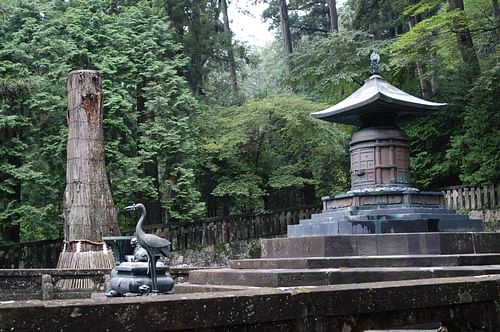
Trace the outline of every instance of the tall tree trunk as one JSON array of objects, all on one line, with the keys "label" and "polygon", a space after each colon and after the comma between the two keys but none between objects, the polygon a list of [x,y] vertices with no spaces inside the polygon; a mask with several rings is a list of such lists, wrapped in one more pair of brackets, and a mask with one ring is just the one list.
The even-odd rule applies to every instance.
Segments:
[{"label": "tall tree trunk", "polygon": [[494,16],[495,17],[499,17],[500,15],[500,8],[498,4],[497,0],[491,0]]},{"label": "tall tree trunk", "polygon": [[288,13],[288,9],[287,5],[286,0],[280,0],[279,5],[281,25],[282,34],[283,38],[283,43],[285,62],[285,71],[288,76],[290,69],[289,60],[289,56],[293,53],[292,44]]},{"label": "tall tree trunk", "polygon": [[[154,224],[163,223],[163,209],[160,201],[159,168],[157,158],[153,158],[153,160],[143,163],[143,173],[144,177],[150,177],[152,180],[154,189],[157,194],[157,198],[150,197],[145,195],[141,195],[141,199],[146,207],[147,213],[144,224]],[[137,87],[136,104],[137,113],[139,114],[138,121],[138,126],[153,122],[155,119],[150,119],[146,113],[144,93],[145,82],[141,82]]]},{"label": "tall tree trunk", "polygon": [[338,17],[336,5],[336,0],[327,0],[329,10],[330,24],[330,32],[337,32],[339,31],[338,24]]},{"label": "tall tree trunk", "polygon": [[[425,68],[419,61],[416,61],[417,73],[419,79],[422,97],[429,99],[433,96],[433,91],[432,82],[428,79],[425,76],[426,73]],[[420,17],[418,16],[411,16],[408,21],[408,23],[410,30],[414,28],[416,24],[420,21]]]},{"label": "tall tree trunk", "polygon": [[[462,59],[465,65],[465,71],[467,79],[471,81],[480,74],[480,67],[479,62],[476,51],[474,47],[472,37],[470,31],[463,23],[459,22],[454,22],[454,29],[457,30],[456,35],[459,48]],[[462,15],[464,15],[464,4],[463,0],[448,0],[448,5],[450,10],[458,10],[462,12]]]},{"label": "tall tree trunk", "polygon": [[[303,197],[304,201],[303,203],[307,205],[316,203],[317,201],[315,186],[311,184],[304,184],[304,186],[302,189]],[[301,176],[304,178],[308,179],[312,179],[313,177],[313,173],[307,170],[305,170],[301,172]]]},{"label": "tall tree trunk", "polygon": [[102,236],[116,235],[120,234],[116,213],[105,168],[104,154],[103,123],[103,104],[102,81],[100,73],[92,70],[77,70],[70,73],[68,79],[68,108],[67,117],[68,127],[66,188],[64,194],[63,208],[65,247],[59,259],[58,267],[91,268],[110,268],[114,266],[114,261],[111,251],[102,243]]},{"label": "tall tree trunk", "polygon": [[230,72],[230,87],[232,92],[236,92],[238,90],[237,83],[236,68],[236,64],[234,56],[234,52],[232,42],[232,32],[229,25],[228,11],[227,2],[226,0],[220,0],[220,5],[222,10],[224,27],[225,38],[228,55],[228,61]]},{"label": "tall tree trunk", "polygon": [[497,27],[496,30],[497,38],[500,39],[500,25],[499,27],[500,21],[500,8],[498,4],[497,0],[491,0],[492,7],[495,20],[494,20]]},{"label": "tall tree trunk", "polygon": [[150,162],[144,164],[144,176],[151,178],[153,182],[153,186],[158,195],[158,197],[154,199],[149,197],[143,202],[148,212],[144,224],[156,224],[163,223],[163,208],[161,205],[160,196],[159,173],[158,168],[158,163],[155,157],[154,160]]}]

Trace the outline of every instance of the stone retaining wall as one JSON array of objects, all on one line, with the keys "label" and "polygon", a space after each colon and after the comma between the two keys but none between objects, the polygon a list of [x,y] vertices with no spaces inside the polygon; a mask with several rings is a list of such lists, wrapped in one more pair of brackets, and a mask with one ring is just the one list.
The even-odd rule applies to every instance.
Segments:
[{"label": "stone retaining wall", "polygon": [[473,219],[479,219],[483,220],[485,229],[487,231],[493,231],[500,232],[500,209],[487,209],[483,210],[476,210],[468,211],[469,217]]},{"label": "stone retaining wall", "polygon": [[109,298],[100,297],[84,300],[46,301],[31,301],[15,303],[5,303],[0,306],[0,331],[158,331],[181,330],[230,331],[359,331],[414,326],[418,324],[440,323],[450,331],[469,332],[473,331],[496,332],[500,330],[499,320],[500,314],[500,276],[482,276],[478,277],[467,277],[341,285],[332,286],[275,288],[253,288],[212,293],[200,293],[131,298]]},{"label": "stone retaining wall", "polygon": [[229,266],[229,260],[255,258],[260,258],[261,250],[261,239],[250,239],[248,240],[236,241],[229,243],[220,243],[213,245],[179,251],[172,252],[171,259],[166,261],[167,265],[176,266],[210,267],[221,266]]},{"label": "stone retaining wall", "polygon": [[[93,292],[104,292],[109,274],[109,270],[91,269],[87,270],[67,269],[0,269],[0,301],[11,301],[39,299],[43,300],[69,298],[89,298]],[[59,281],[64,279],[84,279],[88,280],[92,287],[67,290],[60,289],[57,285]]]}]

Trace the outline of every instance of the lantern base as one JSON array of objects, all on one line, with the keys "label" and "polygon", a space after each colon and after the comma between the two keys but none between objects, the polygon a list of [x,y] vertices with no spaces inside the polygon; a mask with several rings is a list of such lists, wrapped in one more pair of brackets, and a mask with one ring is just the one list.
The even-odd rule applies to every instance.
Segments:
[{"label": "lantern base", "polygon": [[353,192],[332,197],[323,197],[323,212],[312,216],[311,219],[301,220],[299,225],[288,225],[288,237],[298,237],[349,234],[413,233],[418,232],[454,232],[483,231],[483,226],[481,220],[470,219],[467,215],[458,214],[453,210],[444,208],[444,195],[440,192],[422,192],[411,190],[406,191],[398,190],[384,190],[379,191]]}]

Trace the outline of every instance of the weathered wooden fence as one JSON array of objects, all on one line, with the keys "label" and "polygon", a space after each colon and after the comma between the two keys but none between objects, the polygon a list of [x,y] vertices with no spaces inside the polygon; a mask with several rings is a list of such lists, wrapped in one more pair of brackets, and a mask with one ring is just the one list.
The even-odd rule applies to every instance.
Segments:
[{"label": "weathered wooden fence", "polygon": [[500,183],[499,185],[477,186],[465,187],[467,186],[460,186],[440,188],[440,189],[445,195],[445,203],[448,208],[459,210],[469,210],[467,211],[490,209],[500,209]]},{"label": "weathered wooden fence", "polygon": [[[308,219],[312,214],[318,212],[322,209],[320,204],[287,209],[277,210],[271,212],[256,215],[252,214],[237,215],[225,217],[210,218],[200,222],[194,223],[161,224],[151,225],[147,225],[143,227],[147,232],[169,239],[172,244],[171,251],[190,249],[208,245],[213,245],[219,243],[228,243],[234,241],[254,238],[269,237],[286,234],[287,229],[287,225],[297,224],[300,219]],[[135,230],[132,229],[121,232],[125,235],[132,235]]]},{"label": "weathered wooden fence", "polygon": [[0,245],[0,268],[52,268],[56,266],[58,257],[61,250],[63,239],[56,239],[54,240],[46,240],[26,242],[4,245]]},{"label": "weathered wooden fence", "polygon": [[[271,237],[286,234],[287,225],[298,223],[300,219],[306,219],[321,210],[321,204],[278,210],[261,214],[249,214],[210,218],[199,222],[147,225],[143,228],[149,233],[156,234],[172,241],[172,251],[196,248],[198,247],[254,238]],[[0,246],[0,268],[51,268],[56,266],[63,239],[26,242]],[[135,228],[121,232],[125,235],[133,235]]]}]

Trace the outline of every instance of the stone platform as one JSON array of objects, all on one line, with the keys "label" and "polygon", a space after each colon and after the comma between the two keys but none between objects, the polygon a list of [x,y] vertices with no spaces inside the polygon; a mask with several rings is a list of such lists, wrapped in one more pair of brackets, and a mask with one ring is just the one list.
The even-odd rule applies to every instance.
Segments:
[{"label": "stone platform", "polygon": [[262,259],[235,260],[230,262],[230,268],[222,269],[208,269],[190,272],[189,285],[205,285],[205,287],[226,285],[241,286],[274,287],[312,286],[419,279],[500,274],[500,233],[396,233],[398,234],[344,235],[317,237],[283,238],[262,240]]},{"label": "stone platform", "polygon": [[468,332],[474,331],[495,332],[499,331],[500,276],[483,276],[477,277],[443,278],[425,280],[383,282],[343,285],[276,288],[225,288],[217,292],[165,295],[146,297],[116,298],[99,297],[85,300],[45,301],[38,300],[3,303],[0,307],[0,331],[180,331],[257,331],[261,332],[292,331],[302,332],[311,331],[341,331],[362,332],[372,329],[410,328],[424,324],[443,324],[449,331]]},{"label": "stone platform", "polygon": [[173,289],[176,294],[133,298],[106,298],[102,295],[84,300],[50,301],[8,301],[0,305],[0,331],[58,330],[63,331],[165,331],[169,330],[246,331],[342,331],[362,332],[371,329],[408,328],[419,326],[444,326],[450,331],[468,332],[473,331],[497,332],[500,326],[500,233],[411,233],[407,234],[343,235],[320,237],[287,238],[262,240],[262,259],[232,261],[230,269],[206,269],[190,272],[190,282],[177,284]]},{"label": "stone platform", "polygon": [[482,220],[470,219],[467,215],[457,214],[455,210],[444,208],[443,196],[442,192],[421,192],[409,187],[406,191],[393,188],[391,190],[367,191],[353,192],[332,197],[323,197],[323,212],[312,215],[311,219],[301,220],[299,225],[288,225],[288,237],[295,237],[346,234],[370,234],[393,233],[431,232],[446,232],[483,231]]},{"label": "stone platform", "polygon": [[354,235],[339,235],[293,238],[286,238],[266,239],[262,240],[262,258],[286,258],[309,257],[366,256],[399,255],[417,255],[434,254],[438,255],[457,254],[500,253],[500,233],[476,232],[460,232],[450,233],[401,233]]}]

